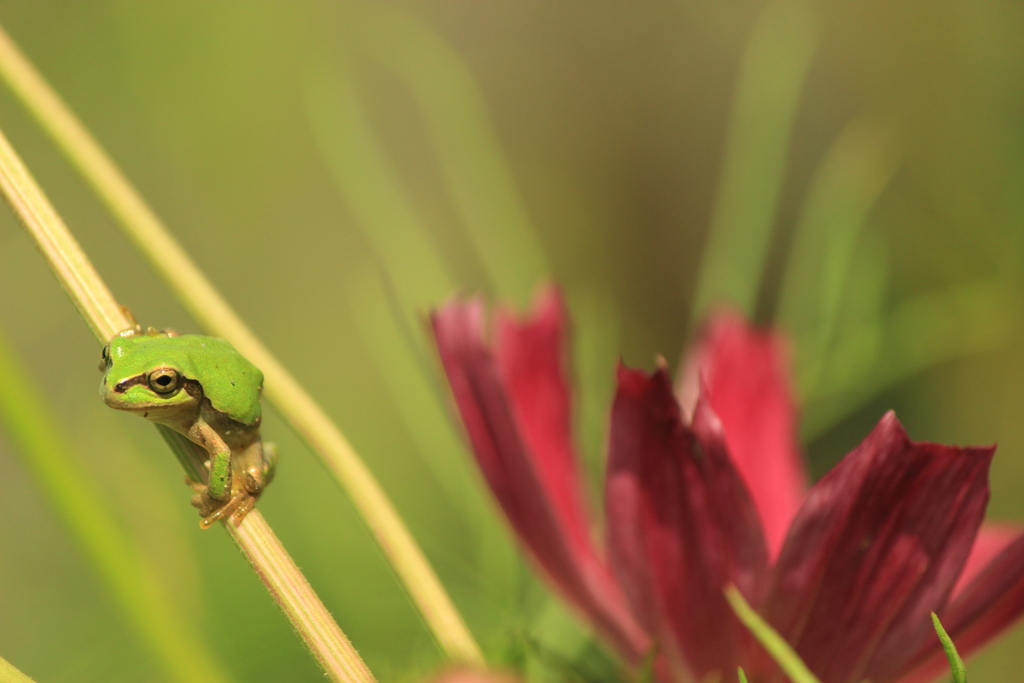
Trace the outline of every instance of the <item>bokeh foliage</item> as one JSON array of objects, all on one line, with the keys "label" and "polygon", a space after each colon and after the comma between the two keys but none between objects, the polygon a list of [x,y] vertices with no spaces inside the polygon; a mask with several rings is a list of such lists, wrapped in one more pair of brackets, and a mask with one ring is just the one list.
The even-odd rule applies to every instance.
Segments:
[{"label": "bokeh foliage", "polygon": [[[524,666],[536,679],[559,679],[581,658],[595,680],[609,668],[592,660],[593,646],[517,557],[452,424],[422,323],[424,311],[458,289],[524,305],[533,286],[548,276],[564,284],[574,317],[580,432],[597,490],[614,359],[649,367],[657,353],[676,361],[706,304],[727,295],[761,322],[780,322],[792,330],[808,457],[818,474],[854,445],[886,408],[895,408],[915,439],[1001,444],[994,464],[992,516],[1024,517],[1024,332],[1021,302],[1024,245],[1024,7],[1010,0],[967,2],[582,3],[72,2],[0,3],[0,21],[128,173],[228,298],[338,421],[389,492],[492,660]],[[220,534],[199,532],[177,464],[143,421],[115,414],[97,400],[96,346],[12,217],[0,215],[0,324],[82,469],[158,572],[160,580],[235,681],[320,680],[318,672],[243,562]],[[138,637],[4,433],[0,435],[0,654],[40,681],[172,680]],[[271,413],[264,431],[282,450],[282,469],[260,506],[380,680],[414,680],[441,663],[437,650],[341,492]],[[197,331],[119,233],[98,203],[6,91],[0,90],[0,121],[115,292],[143,323]],[[972,680],[998,680],[1005,667],[1020,668],[1020,633],[971,662]]]}]

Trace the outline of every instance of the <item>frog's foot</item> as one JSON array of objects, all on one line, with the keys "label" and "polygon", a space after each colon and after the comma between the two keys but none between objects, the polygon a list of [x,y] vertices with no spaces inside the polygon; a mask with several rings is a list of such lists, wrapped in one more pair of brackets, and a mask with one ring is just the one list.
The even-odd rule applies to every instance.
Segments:
[{"label": "frog's foot", "polygon": [[246,513],[251,509],[255,501],[248,501],[253,496],[244,490],[237,490],[228,500],[223,500],[212,497],[209,493],[208,487],[204,484],[199,483],[186,476],[186,484],[195,491],[190,504],[196,508],[203,517],[199,524],[203,529],[208,528],[216,522],[235,513],[236,519],[242,519],[238,514],[238,509],[243,507]]},{"label": "frog's foot", "polygon": [[215,523],[233,516],[236,522],[241,520],[247,512],[251,510],[255,503],[255,499],[247,491],[238,491],[228,501],[223,503],[219,508],[204,516],[200,523],[201,528],[207,529]]},{"label": "frog's foot", "polygon": [[185,482],[195,493],[190,501],[192,506],[198,509],[201,515],[207,515],[225,503],[225,501],[216,499],[209,495],[208,486],[202,483],[196,482],[186,475]]}]

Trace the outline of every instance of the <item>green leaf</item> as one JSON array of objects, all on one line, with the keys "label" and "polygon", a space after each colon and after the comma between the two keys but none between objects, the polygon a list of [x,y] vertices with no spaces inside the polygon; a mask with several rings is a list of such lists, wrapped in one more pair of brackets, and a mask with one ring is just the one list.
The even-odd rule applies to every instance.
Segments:
[{"label": "green leaf", "polygon": [[956,649],[954,644],[942,625],[936,614],[932,611],[931,616],[934,627],[950,664],[953,677],[955,683],[966,683],[967,678],[966,673],[966,668]]},{"label": "green leaf", "polygon": [[[803,203],[792,239],[781,286],[778,304],[778,318],[796,338],[799,387],[805,398],[815,393],[830,368],[835,347],[842,344],[851,325],[871,323],[879,317],[886,292],[887,264],[883,246],[869,242],[873,236],[866,229],[875,206],[899,167],[901,159],[896,142],[896,134],[891,125],[868,115],[862,115],[849,122],[837,137],[817,169]],[[862,361],[858,366],[861,375],[864,365]]]},{"label": "green leaf", "polygon": [[751,33],[740,68],[712,218],[696,284],[693,316],[698,321],[716,304],[728,301],[748,316],[753,313],[773,235],[797,107],[805,78],[819,42],[818,20],[812,6],[804,0],[771,0],[766,3]]},{"label": "green leaf", "polygon": [[737,617],[750,631],[780,667],[785,675],[794,683],[820,683],[787,642],[752,608],[735,586],[730,585],[724,589],[725,596]]}]

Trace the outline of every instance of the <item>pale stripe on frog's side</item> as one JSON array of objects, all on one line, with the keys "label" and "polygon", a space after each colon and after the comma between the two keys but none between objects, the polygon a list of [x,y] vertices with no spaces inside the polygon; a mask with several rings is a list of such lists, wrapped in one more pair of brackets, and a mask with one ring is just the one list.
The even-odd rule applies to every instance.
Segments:
[{"label": "pale stripe on frog's side", "polygon": [[[239,521],[250,511],[273,476],[276,464],[276,450],[260,438],[262,373],[223,339],[197,335],[179,335],[171,331],[137,327],[113,338],[102,351],[101,369],[104,373],[100,394],[106,404],[115,409],[133,412],[186,438],[205,452],[206,484],[187,476],[187,482],[195,492],[191,502],[203,516],[200,526],[207,528],[217,521],[232,516]],[[189,460],[185,443],[175,444],[168,438],[184,465]]]}]

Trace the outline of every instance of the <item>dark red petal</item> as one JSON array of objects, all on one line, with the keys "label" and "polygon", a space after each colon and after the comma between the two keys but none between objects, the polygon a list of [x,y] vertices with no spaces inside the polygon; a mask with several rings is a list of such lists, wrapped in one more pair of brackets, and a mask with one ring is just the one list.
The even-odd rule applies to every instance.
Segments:
[{"label": "dark red petal", "polygon": [[[946,607],[942,612],[944,622],[947,618],[949,605],[956,604],[959,596],[999,555],[1021,536],[1022,530],[1019,525],[1013,525],[1005,523],[985,523],[980,530],[964,568],[958,578]],[[929,632],[923,635],[918,654],[910,659],[910,672],[896,676],[901,683],[926,683],[947,674],[949,670],[948,661],[936,636]],[[959,635],[962,631],[962,626],[956,641],[962,657],[969,656],[969,651],[961,647]]]},{"label": "dark red petal", "polygon": [[740,315],[722,311],[711,319],[698,343],[687,356],[679,394],[685,409],[694,405],[700,381],[705,383],[712,410],[721,418],[730,454],[750,492],[761,516],[771,557],[776,557],[792,520],[801,503],[807,487],[804,465],[795,441],[796,413],[785,346],[779,335],[754,329]]},{"label": "dark red petal", "polygon": [[[968,656],[1024,615],[1024,534],[1020,534],[967,585],[954,596],[946,607],[938,612],[944,627],[950,635],[962,657]],[[943,672],[944,655],[936,637],[929,637],[916,660],[912,672],[900,679],[928,680],[927,675]]]},{"label": "dark red petal", "polygon": [[483,339],[483,309],[479,301],[448,304],[432,315],[432,325],[440,356],[473,450],[483,474],[519,538],[564,596],[590,619],[596,628],[634,662],[645,654],[648,647],[647,638],[629,611],[623,594],[589,537],[590,516],[585,506],[570,436],[570,398],[563,365],[563,310],[557,292],[543,295],[534,318],[521,324],[504,317],[499,324],[499,348],[493,353]]},{"label": "dark red petal", "polygon": [[980,525],[988,498],[987,474],[993,448],[957,448],[922,442],[911,442],[893,414],[888,413],[862,443],[812,488],[794,521],[777,563],[773,585],[762,611],[824,683],[848,683],[868,678],[882,682],[912,654],[925,627],[930,628],[928,612],[942,607],[964,565]]},{"label": "dark red petal", "polygon": [[703,402],[698,407],[693,431],[685,427],[666,371],[660,368],[652,376],[620,366],[617,392],[612,411],[606,494],[609,558],[628,596],[650,631],[662,634],[667,654],[681,659],[697,681],[719,674],[731,675],[747,645],[748,636],[725,601],[722,588],[734,582],[755,602],[760,596],[758,579],[766,575],[767,555],[756,511],[726,452],[717,420]]}]

